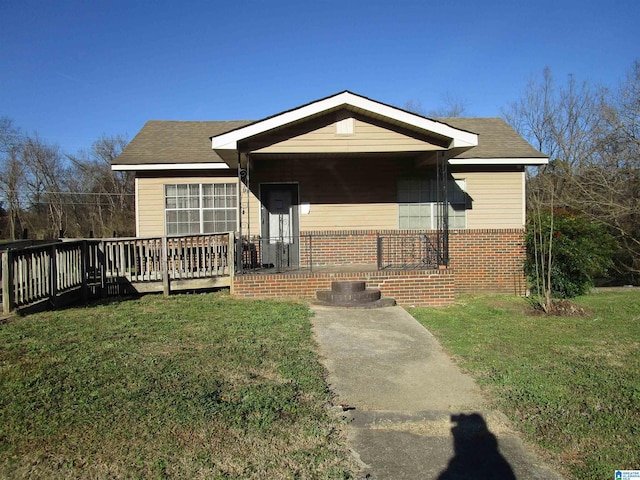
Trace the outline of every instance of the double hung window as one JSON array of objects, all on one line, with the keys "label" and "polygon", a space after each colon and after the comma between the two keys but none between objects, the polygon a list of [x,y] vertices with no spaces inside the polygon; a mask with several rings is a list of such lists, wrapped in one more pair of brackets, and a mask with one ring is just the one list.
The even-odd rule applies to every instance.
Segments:
[{"label": "double hung window", "polygon": [[212,233],[219,233],[237,230],[237,185],[233,183],[217,183],[213,184],[165,184],[165,222],[167,235],[182,235]]},{"label": "double hung window", "polygon": [[[430,178],[408,178],[398,180],[399,229],[434,230],[441,226],[442,204],[438,202],[438,192],[436,179]],[[451,179],[447,186],[448,200],[447,204],[449,228],[457,229],[466,228],[466,206],[467,202],[466,183],[464,179],[455,180]]]}]

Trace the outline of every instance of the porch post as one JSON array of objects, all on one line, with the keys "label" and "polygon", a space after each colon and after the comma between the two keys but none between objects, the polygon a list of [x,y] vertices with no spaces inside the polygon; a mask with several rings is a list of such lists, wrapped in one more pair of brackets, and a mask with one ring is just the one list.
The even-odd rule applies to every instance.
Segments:
[{"label": "porch post", "polygon": [[238,238],[234,240],[233,244],[231,244],[232,236],[229,237],[230,244],[229,249],[237,248],[235,258],[237,263],[235,270],[238,273],[242,273],[242,254],[243,256],[242,247],[243,249],[242,240],[242,173],[243,171],[241,163],[242,156],[239,148],[237,152],[238,170],[238,182],[237,191],[238,200],[237,210],[239,233]]},{"label": "porch post", "polygon": [[247,237],[250,241],[251,236],[250,233],[250,203],[251,205],[250,198],[250,168],[251,158],[250,153],[247,153],[246,177],[247,197],[247,206],[246,210],[247,214]]},{"label": "porch post", "polygon": [[449,263],[449,233],[448,210],[448,185],[449,181],[448,168],[448,160],[445,152],[437,152],[437,171],[438,193],[440,197],[438,200],[441,210],[439,230],[441,230],[439,234],[441,238],[439,242],[441,251],[440,253],[442,264],[447,267]]}]

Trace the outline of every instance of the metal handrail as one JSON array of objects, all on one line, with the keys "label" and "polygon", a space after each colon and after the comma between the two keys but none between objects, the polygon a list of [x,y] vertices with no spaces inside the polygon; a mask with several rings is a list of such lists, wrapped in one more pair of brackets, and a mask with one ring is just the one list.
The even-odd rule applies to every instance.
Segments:
[{"label": "metal handrail", "polygon": [[388,233],[380,234],[373,232],[361,233],[348,232],[343,234],[337,233],[304,233],[300,235],[287,237],[286,242],[277,238],[272,239],[258,236],[237,239],[237,257],[236,274],[249,273],[259,271],[280,273],[294,271],[311,271],[319,267],[368,265],[378,269],[436,269],[445,264],[445,256],[442,250],[443,232]]}]

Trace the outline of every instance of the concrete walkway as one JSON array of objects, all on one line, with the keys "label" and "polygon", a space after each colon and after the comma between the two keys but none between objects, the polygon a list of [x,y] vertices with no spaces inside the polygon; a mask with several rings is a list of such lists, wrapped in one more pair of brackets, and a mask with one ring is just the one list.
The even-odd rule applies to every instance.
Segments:
[{"label": "concrete walkway", "polygon": [[362,466],[360,479],[440,479],[495,479],[561,479],[559,475],[548,468],[529,450],[509,427],[507,419],[499,412],[487,410],[485,400],[472,378],[462,373],[442,350],[435,338],[402,308],[359,309],[313,306],[315,314],[312,320],[323,361],[329,373],[329,382],[340,406],[335,408],[349,420],[349,439],[352,449]]}]

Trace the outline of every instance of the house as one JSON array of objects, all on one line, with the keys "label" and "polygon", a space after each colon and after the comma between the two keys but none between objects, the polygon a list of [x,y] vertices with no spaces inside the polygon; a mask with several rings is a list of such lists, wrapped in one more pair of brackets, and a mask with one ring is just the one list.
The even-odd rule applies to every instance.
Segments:
[{"label": "house", "polygon": [[549,158],[537,151],[500,118],[457,118],[431,119],[346,91],[255,121],[148,121],[113,164],[112,169],[135,171],[136,230],[139,237],[167,236],[232,231],[237,239],[237,267],[230,285],[234,294],[243,297],[295,296],[310,297],[334,280],[363,280],[406,305],[441,305],[450,303],[457,293],[483,291],[521,293],[526,289],[523,275],[525,208],[525,167],[547,163]]}]

